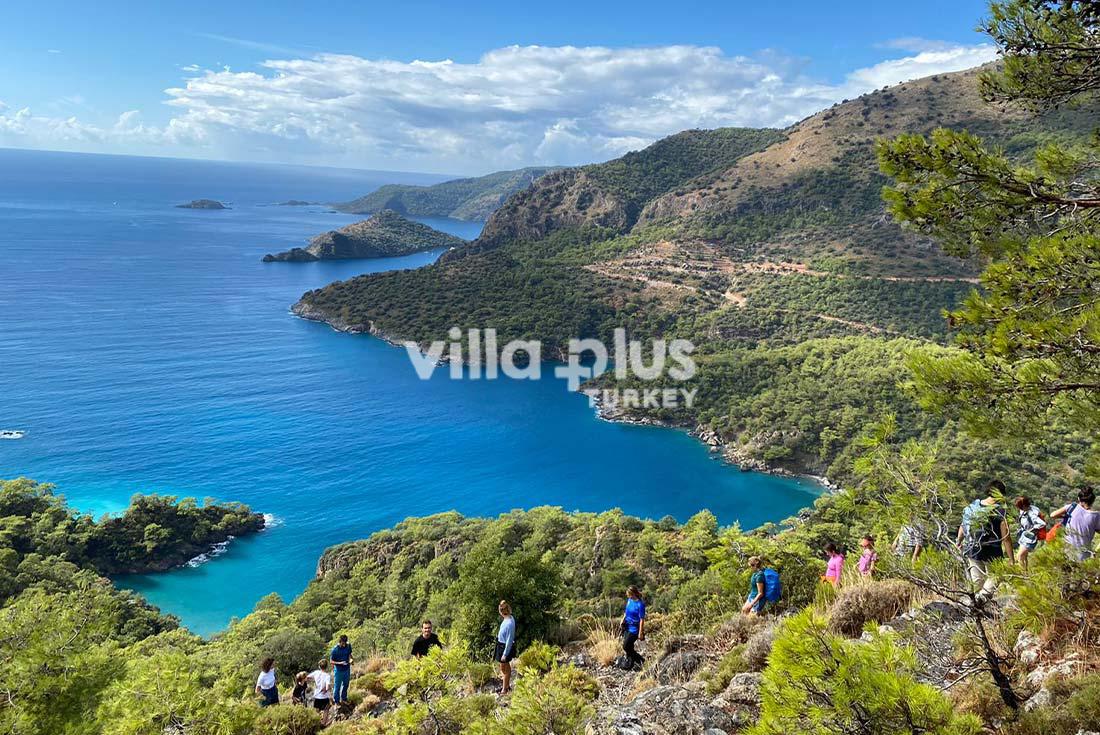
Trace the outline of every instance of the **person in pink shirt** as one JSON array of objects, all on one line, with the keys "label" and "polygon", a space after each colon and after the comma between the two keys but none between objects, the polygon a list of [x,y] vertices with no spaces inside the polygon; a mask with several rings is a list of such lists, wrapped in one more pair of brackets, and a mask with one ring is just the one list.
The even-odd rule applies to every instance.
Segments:
[{"label": "person in pink shirt", "polygon": [[858,568],[862,577],[869,578],[874,574],[876,564],[878,560],[878,556],[874,546],[875,541],[873,536],[869,535],[864,535],[860,541],[860,545],[863,550],[858,561]]},{"label": "person in pink shirt", "polygon": [[838,586],[840,582],[845,557],[838,550],[834,543],[830,542],[825,546],[825,550],[827,557],[827,562],[826,573],[824,579],[833,585]]}]

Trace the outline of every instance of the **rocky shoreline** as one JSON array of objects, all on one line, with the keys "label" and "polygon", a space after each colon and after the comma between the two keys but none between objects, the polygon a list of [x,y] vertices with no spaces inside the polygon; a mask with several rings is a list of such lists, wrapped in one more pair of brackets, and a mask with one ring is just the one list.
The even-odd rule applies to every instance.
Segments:
[{"label": "rocky shoreline", "polygon": [[686,430],[688,434],[708,447],[710,451],[721,455],[722,460],[743,472],[755,472],[778,476],[809,479],[822,486],[829,492],[839,491],[840,487],[834,484],[825,476],[802,472],[792,471],[786,468],[770,465],[763,460],[747,456],[734,445],[727,442],[713,428],[699,424],[670,422],[651,416],[631,414],[615,406],[605,405],[598,393],[589,397],[594,404],[597,417],[602,420],[618,423]]},{"label": "rocky shoreline", "polygon": [[[804,472],[799,472],[768,464],[762,460],[744,455],[737,447],[723,440],[715,429],[702,425],[685,423],[677,424],[649,416],[631,414],[615,407],[604,405],[598,394],[590,397],[596,406],[596,414],[599,419],[617,423],[686,430],[689,435],[706,445],[712,452],[719,453],[725,462],[744,472],[756,472],[778,476],[809,479],[820,485],[831,493],[841,489],[825,476]],[[367,334],[381,340],[394,347],[404,347],[406,341],[385,332],[371,322],[366,327],[351,324],[341,319],[330,316],[323,310],[304,301],[300,300],[291,307],[291,312],[300,318],[327,324],[336,331],[351,334]],[[447,363],[445,356],[439,362]]]}]

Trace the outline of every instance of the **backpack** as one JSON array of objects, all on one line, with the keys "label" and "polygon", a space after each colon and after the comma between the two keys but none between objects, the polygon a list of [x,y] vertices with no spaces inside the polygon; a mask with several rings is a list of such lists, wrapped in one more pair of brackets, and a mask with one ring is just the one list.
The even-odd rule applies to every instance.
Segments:
[{"label": "backpack", "polygon": [[1071,518],[1074,511],[1079,503],[1073,502],[1068,508],[1067,512],[1063,515],[1053,527],[1047,532],[1045,540],[1049,541],[1054,539],[1062,528],[1066,526]]},{"label": "backpack", "polygon": [[[1003,556],[1000,526],[1004,518],[995,508],[979,506],[974,508],[967,529],[970,540],[968,557],[980,561],[988,561]],[[982,524],[975,534],[974,525],[977,521]]]},{"label": "backpack", "polygon": [[782,595],[782,586],[779,574],[774,568],[766,568],[763,573],[764,575],[764,597],[765,601],[772,603],[779,601]]}]

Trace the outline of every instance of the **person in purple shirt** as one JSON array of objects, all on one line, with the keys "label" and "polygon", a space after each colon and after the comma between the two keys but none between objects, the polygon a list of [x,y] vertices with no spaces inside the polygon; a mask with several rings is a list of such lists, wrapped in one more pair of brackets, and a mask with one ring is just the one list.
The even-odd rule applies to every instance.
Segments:
[{"label": "person in purple shirt", "polygon": [[646,614],[646,605],[637,586],[631,585],[627,591],[627,597],[622,624],[623,638],[623,650],[633,667],[640,668],[644,663],[644,658],[635,650],[635,643],[640,640],[645,641],[644,623]]},{"label": "person in purple shirt", "polygon": [[1093,555],[1092,546],[1095,534],[1100,530],[1100,511],[1093,510],[1092,506],[1095,502],[1095,491],[1091,488],[1084,488],[1078,494],[1078,501],[1052,512],[1052,518],[1061,518],[1065,529],[1065,536],[1070,555],[1077,561],[1082,561]]}]

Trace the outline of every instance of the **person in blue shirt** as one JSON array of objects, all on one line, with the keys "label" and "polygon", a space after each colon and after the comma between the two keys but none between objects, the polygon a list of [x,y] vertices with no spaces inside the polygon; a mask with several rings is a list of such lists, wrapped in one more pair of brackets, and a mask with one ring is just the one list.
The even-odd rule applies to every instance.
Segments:
[{"label": "person in blue shirt", "polygon": [[494,653],[494,660],[499,662],[502,679],[500,694],[506,694],[510,691],[511,675],[511,661],[515,656],[515,644],[516,624],[510,606],[506,601],[502,600],[498,606],[498,611],[502,619],[498,632]]},{"label": "person in blue shirt", "polygon": [[330,661],[333,665],[334,677],[334,703],[339,704],[347,701],[352,661],[352,648],[346,635],[341,635],[337,645],[331,650]]},{"label": "person in blue shirt", "polygon": [[621,626],[623,634],[623,649],[632,666],[639,668],[644,664],[644,659],[635,649],[636,642],[645,640],[644,624],[646,612],[646,605],[637,586],[631,585],[627,591],[627,598],[623,620]]}]

